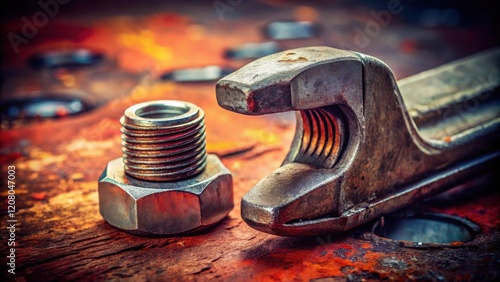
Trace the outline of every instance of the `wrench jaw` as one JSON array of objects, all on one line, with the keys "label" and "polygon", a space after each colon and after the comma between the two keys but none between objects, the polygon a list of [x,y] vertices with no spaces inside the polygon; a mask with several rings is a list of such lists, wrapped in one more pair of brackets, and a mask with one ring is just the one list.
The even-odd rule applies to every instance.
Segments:
[{"label": "wrench jaw", "polygon": [[[309,219],[313,219],[328,215],[332,216],[336,215],[338,198],[336,198],[338,186],[332,182],[332,176],[334,179],[337,175],[325,172],[327,170],[319,170],[315,167],[306,164],[294,163],[289,163],[277,169],[262,180],[242,198],[241,207],[241,212],[243,220],[250,226],[256,229],[267,233],[292,236],[295,235],[294,228],[290,229],[288,225],[299,222],[305,223]],[[310,208],[314,206],[314,210]]]},{"label": "wrench jaw", "polygon": [[[357,54],[350,52],[327,47],[307,47],[280,52],[252,62],[248,64],[217,82],[216,89],[218,103],[221,107],[231,111],[247,115],[261,115],[280,112],[309,109],[339,103],[343,103],[347,100],[347,104],[353,102],[362,103],[362,64]],[[354,105],[353,109],[359,109],[358,105]],[[325,75],[328,79],[325,84]]]},{"label": "wrench jaw", "polygon": [[262,88],[256,89],[251,85],[240,85],[230,80],[226,76],[226,78],[218,82],[216,87],[217,95],[217,100],[220,106],[231,111],[247,115],[260,115],[280,112],[284,112],[292,110],[290,90],[290,85],[285,83],[281,84],[275,84]]}]

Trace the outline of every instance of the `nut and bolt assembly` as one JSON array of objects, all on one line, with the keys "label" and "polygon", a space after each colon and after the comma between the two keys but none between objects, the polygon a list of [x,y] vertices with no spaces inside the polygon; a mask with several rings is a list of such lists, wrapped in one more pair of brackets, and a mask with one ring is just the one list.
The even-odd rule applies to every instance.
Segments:
[{"label": "nut and bolt assembly", "polygon": [[196,231],[214,225],[223,219],[233,207],[232,177],[217,156],[206,153],[204,111],[192,103],[166,100],[141,103],[127,109],[120,121],[122,125],[121,133],[123,157],[110,161],[99,179],[99,201],[100,213],[107,222],[116,227],[131,233],[146,235],[170,235]]}]

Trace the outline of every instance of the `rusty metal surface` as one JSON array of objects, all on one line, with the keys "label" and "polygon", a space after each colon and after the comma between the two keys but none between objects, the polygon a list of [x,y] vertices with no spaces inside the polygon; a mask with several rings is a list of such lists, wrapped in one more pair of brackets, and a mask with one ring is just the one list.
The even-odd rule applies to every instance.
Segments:
[{"label": "rusty metal surface", "polygon": [[[1,276],[11,280],[86,280],[249,281],[285,281],[410,280],[494,280],[499,277],[500,208],[497,187],[475,187],[474,193],[460,194],[449,193],[447,198],[420,204],[421,209],[468,218],[480,226],[481,232],[473,241],[466,243],[457,242],[453,248],[406,249],[395,243],[372,241],[370,224],[363,230],[346,233],[302,238],[285,238],[259,232],[247,226],[241,219],[239,199],[262,178],[282,163],[294,135],[295,116],[285,114],[251,117],[235,114],[220,108],[215,100],[214,84],[179,84],[166,82],[157,84],[146,92],[143,85],[135,87],[130,95],[120,96],[102,107],[84,115],[40,122],[0,132],[2,175],[6,175],[6,165],[16,165],[16,234],[19,245],[16,254],[16,276],[8,276],[2,259]],[[196,104],[205,110],[206,117],[208,153],[216,153],[233,173],[235,207],[220,225],[197,234],[182,237],[144,238],[121,232],[106,223],[99,214],[97,180],[107,162],[121,155],[119,119],[127,107],[140,102],[160,99],[182,99]],[[229,64],[239,68],[243,64],[226,61],[222,55],[227,48],[249,42],[258,42],[262,39],[254,27],[303,11],[304,7],[273,1],[263,9],[252,1],[237,8],[238,17],[231,19],[232,13],[227,13],[225,21],[220,21],[210,4],[205,10],[185,2],[182,11],[169,7],[169,12],[163,12],[160,4],[149,11],[140,10],[133,16],[114,16],[86,19],[81,11],[55,18],[28,44],[20,46],[20,53],[4,57],[8,63],[18,67],[24,64],[31,51],[70,45],[96,48],[116,59],[120,68],[136,73],[149,69],[155,72],[194,65]],[[364,50],[390,64],[398,79],[492,46],[487,33],[477,27],[446,31],[442,39],[434,29],[387,28]],[[360,15],[343,8],[316,7],[312,12],[339,15],[346,13],[348,17],[327,16],[327,19],[347,21],[337,31],[326,30],[325,37],[282,43],[284,49],[352,41],[351,27],[371,19],[368,9]],[[99,2],[117,9],[126,9],[126,3]],[[7,193],[2,182],[2,209],[6,206]],[[14,24],[4,25],[15,31],[20,19],[14,18]],[[471,38],[469,47],[462,44],[465,34]],[[96,82],[93,87],[102,91],[104,84]],[[399,40],[396,45],[386,43],[395,37]],[[9,250],[1,244],[2,257]],[[23,86],[36,89],[36,82]],[[3,230],[1,234],[3,241],[9,235]],[[114,83],[112,89],[120,89],[120,83]],[[2,214],[2,229],[7,215]],[[258,14],[251,7],[259,7]]]}]

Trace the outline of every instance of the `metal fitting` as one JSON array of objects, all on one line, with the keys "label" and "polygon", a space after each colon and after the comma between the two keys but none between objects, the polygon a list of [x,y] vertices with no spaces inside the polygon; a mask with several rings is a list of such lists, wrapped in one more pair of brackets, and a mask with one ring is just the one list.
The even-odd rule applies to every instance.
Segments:
[{"label": "metal fitting", "polygon": [[233,207],[232,176],[216,155],[206,154],[204,112],[192,103],[166,100],[141,103],[127,109],[120,121],[122,125],[121,133],[123,157],[110,161],[99,179],[98,189],[100,213],[109,224],[131,233],[145,235],[168,235],[196,231],[213,225],[222,220]]}]

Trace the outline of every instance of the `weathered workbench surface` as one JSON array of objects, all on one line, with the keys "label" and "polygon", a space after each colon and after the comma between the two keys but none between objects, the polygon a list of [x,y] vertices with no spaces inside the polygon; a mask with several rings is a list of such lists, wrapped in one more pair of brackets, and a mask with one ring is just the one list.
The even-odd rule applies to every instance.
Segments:
[{"label": "weathered workbench surface", "polygon": [[[7,179],[7,165],[14,165],[16,172],[16,275],[7,274],[6,261],[8,233],[5,228],[7,196],[6,182],[2,182],[1,276],[18,281],[31,280],[157,280],[208,280],[243,281],[254,280],[299,281],[315,279],[327,281],[395,279],[400,280],[441,280],[464,279],[491,280],[499,276],[500,246],[500,194],[490,188],[454,201],[435,201],[426,203],[426,209],[465,217],[479,224],[483,231],[474,241],[449,248],[414,249],[401,247],[394,243],[372,241],[365,229],[345,234],[305,238],[285,238],[259,232],[248,227],[240,217],[240,199],[260,179],[279,166],[289,147],[295,127],[294,114],[248,117],[229,112],[219,108],[215,100],[214,83],[188,84],[162,83],[145,83],[134,88],[131,95],[123,96],[90,113],[72,118],[34,124],[1,132],[1,177]],[[157,99],[180,99],[195,103],[205,110],[209,152],[217,154],[233,174],[235,207],[221,224],[200,233],[182,237],[152,238],[139,237],[119,231],[104,222],[98,211],[97,179],[108,161],[121,155],[119,121],[124,109],[135,103]],[[216,21],[205,26],[195,20],[173,14],[158,14],[146,17],[113,17],[80,24],[85,26],[78,44],[103,50],[116,58],[122,68],[137,72],[147,69],[159,70],[181,66],[227,63],[220,55],[225,47],[241,43],[261,40],[257,28],[264,20],[255,20],[251,26],[242,20],[229,23]],[[415,54],[406,54],[404,60],[395,68],[406,74],[433,66],[436,62],[418,64],[411,69],[402,68]],[[324,43],[317,40],[303,45]]]}]

